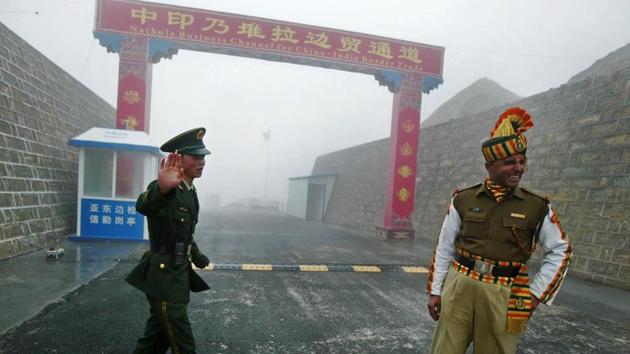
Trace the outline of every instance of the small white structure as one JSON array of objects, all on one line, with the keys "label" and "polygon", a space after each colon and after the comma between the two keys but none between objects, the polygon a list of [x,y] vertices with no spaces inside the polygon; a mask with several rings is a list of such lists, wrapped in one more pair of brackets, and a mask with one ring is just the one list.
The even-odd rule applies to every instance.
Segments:
[{"label": "small white structure", "polygon": [[145,132],[139,131],[99,128],[95,127],[70,140],[70,145],[80,148],[79,160],[78,189],[77,234],[69,238],[75,240],[99,239],[134,240],[148,239],[148,231],[143,215],[136,212],[135,205],[138,196],[157,175],[159,159],[162,155],[158,147],[151,142],[149,136]]},{"label": "small white structure", "polygon": [[336,178],[336,174],[323,174],[310,176],[289,178],[289,188],[286,213],[302,219],[318,221],[323,221],[326,213],[327,207],[334,185]]}]

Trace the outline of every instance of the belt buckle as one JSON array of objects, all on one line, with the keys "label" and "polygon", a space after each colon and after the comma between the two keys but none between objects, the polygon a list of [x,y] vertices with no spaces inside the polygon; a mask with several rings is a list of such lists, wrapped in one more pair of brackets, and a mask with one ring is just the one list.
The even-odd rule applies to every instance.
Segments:
[{"label": "belt buckle", "polygon": [[477,260],[475,260],[474,271],[475,271],[483,275],[488,275],[492,274],[492,271],[494,267],[494,265],[489,263]]}]

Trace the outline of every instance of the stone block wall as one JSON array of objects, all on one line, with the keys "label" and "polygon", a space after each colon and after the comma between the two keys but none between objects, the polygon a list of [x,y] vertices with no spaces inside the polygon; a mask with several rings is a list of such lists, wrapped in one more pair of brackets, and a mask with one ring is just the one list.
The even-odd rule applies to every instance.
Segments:
[{"label": "stone block wall", "polygon": [[[630,67],[610,74],[559,87],[483,113],[433,126],[421,130],[414,218],[417,237],[436,239],[453,190],[479,183],[485,175],[480,147],[500,113],[510,106],[517,105],[529,110],[536,126],[527,133],[529,166],[522,185],[551,196],[552,204],[559,211],[561,223],[574,242],[575,253],[571,273],[582,278],[630,290]],[[337,173],[338,177],[325,221],[368,230],[382,222],[389,138],[322,156],[316,160],[313,173]],[[379,156],[371,161],[369,156]],[[354,182],[354,176],[362,176]]]},{"label": "stone block wall", "polygon": [[78,149],[68,146],[68,140],[92,127],[115,127],[115,109],[28,44],[0,22],[0,256],[0,260],[52,245],[76,230],[78,162]]},{"label": "stone block wall", "polygon": [[313,175],[336,173],[337,175],[326,213],[325,220],[327,222],[365,230],[373,230],[376,225],[383,223],[384,211],[384,194],[387,177],[387,170],[389,155],[389,145],[390,139],[383,139],[318,157],[313,170]]}]

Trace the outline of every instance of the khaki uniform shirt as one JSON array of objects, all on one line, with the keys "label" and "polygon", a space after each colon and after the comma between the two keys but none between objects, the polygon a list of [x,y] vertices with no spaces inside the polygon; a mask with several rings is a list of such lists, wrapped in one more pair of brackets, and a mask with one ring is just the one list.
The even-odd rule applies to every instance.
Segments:
[{"label": "khaki uniform shirt", "polygon": [[430,266],[427,289],[431,295],[440,295],[448,270],[456,256],[458,247],[477,255],[499,261],[527,261],[536,241],[544,251],[540,270],[530,282],[530,292],[545,303],[551,304],[567,271],[572,249],[570,240],[561,228],[557,215],[546,199],[523,188],[515,187],[507,199],[498,204],[491,196],[482,183],[456,193],[450,205],[439,235]]}]

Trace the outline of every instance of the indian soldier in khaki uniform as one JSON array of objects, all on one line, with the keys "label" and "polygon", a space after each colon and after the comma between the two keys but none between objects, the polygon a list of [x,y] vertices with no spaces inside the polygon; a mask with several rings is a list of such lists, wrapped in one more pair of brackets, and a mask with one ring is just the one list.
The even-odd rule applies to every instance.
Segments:
[{"label": "indian soldier in khaki uniform", "polygon": [[136,210],[147,217],[150,242],[150,250],[145,253],[138,264],[126,278],[127,282],[145,293],[150,306],[150,316],[146,323],[144,334],[138,341],[134,353],[165,353],[169,347],[174,354],[195,352],[195,343],[187,313],[190,291],[197,292],[209,289],[208,285],[192,270],[191,261],[197,268],[204,268],[209,265],[209,260],[199,249],[193,237],[198,218],[199,206],[196,190],[192,183],[194,179],[200,177],[205,163],[204,158],[209,153],[202,141],[205,132],[205,128],[197,128],[183,133],[173,138],[161,146],[161,150],[169,153],[167,157],[161,160],[158,179],[150,183],[146,191],[139,196],[136,205]]},{"label": "indian soldier in khaki uniform", "polygon": [[[455,193],[443,224],[431,262],[427,290],[430,295],[428,305],[430,314],[438,323],[434,333],[431,353],[464,354],[472,341],[475,354],[515,353],[520,333],[525,331],[527,321],[539,303],[551,304],[566,274],[572,250],[571,242],[560,226],[557,213],[551,207],[548,200],[518,185],[526,169],[526,155],[527,141],[523,133],[534,125],[525,109],[514,107],[503,113],[490,133],[491,138],[481,145],[488,177],[482,183]],[[538,243],[544,249],[541,269],[530,283],[526,264]]]}]

